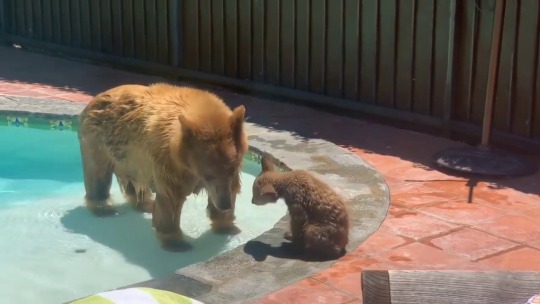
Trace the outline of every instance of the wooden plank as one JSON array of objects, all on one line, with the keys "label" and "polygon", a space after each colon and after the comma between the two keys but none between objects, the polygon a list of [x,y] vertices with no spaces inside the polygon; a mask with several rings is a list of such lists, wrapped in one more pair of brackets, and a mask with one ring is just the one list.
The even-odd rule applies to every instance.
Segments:
[{"label": "wooden plank", "polygon": [[538,43],[538,31],[532,29],[539,29],[539,17],[538,19],[539,4],[538,0],[522,0],[520,3],[519,28],[517,38],[516,61],[515,97],[513,101],[513,113],[511,129],[512,133],[520,136],[529,137],[532,132],[532,114],[534,101],[532,92],[534,91],[536,71],[536,60],[538,55],[536,47]]},{"label": "wooden plank", "polygon": [[443,117],[444,108],[446,96],[446,86],[448,67],[448,50],[449,46],[450,22],[449,23],[450,13],[451,1],[445,0],[435,0],[435,21],[434,41],[433,39],[434,47],[433,59],[432,102],[431,114],[439,117]]},{"label": "wooden plank", "polygon": [[34,37],[34,33],[33,14],[33,1],[31,0],[16,0],[19,1],[24,2],[24,22],[25,26],[26,34],[27,37],[32,38]]},{"label": "wooden plank", "polygon": [[34,38],[37,39],[43,39],[43,18],[42,5],[42,1],[40,0],[38,1],[34,1],[33,4],[32,10],[33,30]]},{"label": "wooden plank", "polygon": [[295,87],[295,22],[295,1],[281,0],[280,5],[281,14],[280,31],[280,84],[283,86],[293,88]]},{"label": "wooden plank", "polygon": [[310,38],[311,37],[310,30],[311,19],[310,16],[310,0],[296,0],[296,22],[295,26],[296,32],[295,59],[295,87],[300,90],[309,90],[310,76],[310,47],[311,43]]},{"label": "wooden plank", "polygon": [[135,57],[135,48],[134,13],[133,0],[121,0],[122,4],[122,44],[123,56],[131,58]]},{"label": "wooden plank", "polygon": [[122,10],[122,0],[110,0],[111,2],[110,7],[111,5],[111,12],[112,34],[112,49],[114,54],[120,56],[124,55],[123,54],[123,16],[124,14]]},{"label": "wooden plank", "polygon": [[146,42],[146,61],[157,62],[157,23],[156,2],[157,0],[144,0],[145,8],[145,14]]},{"label": "wooden plank", "polygon": [[52,14],[51,9],[52,11],[52,5],[51,0],[42,0],[43,23],[43,40],[47,42],[49,42],[53,41],[53,23]]},{"label": "wooden plank", "polygon": [[389,275],[388,271],[384,270],[366,270],[361,273],[363,304],[388,304],[392,303],[391,297]]},{"label": "wooden plank", "polygon": [[[169,35],[169,64],[174,67],[181,67],[184,59],[183,50],[181,46],[184,44],[184,35],[182,23],[183,18],[184,14],[184,6],[182,5],[183,1],[172,0],[168,0],[168,23],[169,27],[168,29]],[[197,34],[198,37],[198,31]]]},{"label": "wooden plank", "polygon": [[344,7],[345,14],[344,17],[344,29],[345,27],[344,36],[344,64],[343,77],[344,97],[348,99],[355,100],[358,98],[359,66],[359,55],[360,47],[359,43],[360,15],[360,1],[356,0],[345,0]]},{"label": "wooden plank", "polygon": [[511,111],[513,95],[515,63],[515,51],[517,35],[518,6],[519,2],[515,1],[506,1],[500,54],[499,57],[499,69],[496,90],[495,94],[496,98],[493,110],[493,128],[503,131],[510,132],[511,116]]},{"label": "wooden plank", "polygon": [[212,5],[212,0],[200,0],[199,3],[199,46],[199,70],[206,72],[212,72]]},{"label": "wooden plank", "polygon": [[432,89],[433,41],[434,4],[434,0],[417,0],[416,14],[415,39],[415,50],[414,73],[414,78],[413,103],[412,108],[414,112],[429,115],[431,112]]},{"label": "wooden plank", "polygon": [[27,36],[26,18],[25,9],[25,2],[20,0],[14,2],[15,18],[15,22],[16,34],[22,36]]},{"label": "wooden plank", "polygon": [[71,0],[60,0],[59,6],[60,10],[60,27],[61,43],[65,45],[71,46],[71,37],[72,33],[71,32],[71,15],[70,4]]},{"label": "wooden plank", "polygon": [[310,51],[310,91],[317,93],[325,93],[325,85],[326,79],[325,75],[326,61],[326,41],[327,37],[326,32],[326,0],[311,0],[310,33],[311,40]]},{"label": "wooden plank", "polygon": [[378,18],[379,14],[378,9],[378,1],[362,1],[361,14],[361,60],[360,81],[359,85],[360,91],[359,98],[362,102],[371,103],[375,103],[377,98],[376,93],[376,88],[378,77],[377,73],[378,55]]},{"label": "wooden plank", "polygon": [[212,72],[221,75],[225,75],[225,33],[224,29],[225,25],[224,10],[224,0],[212,0],[212,12],[211,19],[212,27],[211,25],[212,49],[211,55],[212,63]]},{"label": "wooden plank", "polygon": [[265,39],[265,48],[265,81],[271,84],[279,85],[280,79],[280,14],[281,16],[280,7],[280,1],[274,0],[267,0],[265,3],[266,7],[265,8]]},{"label": "wooden plank", "polygon": [[460,42],[456,46],[456,63],[455,92],[454,105],[452,118],[456,120],[466,122],[470,120],[470,115],[473,79],[474,66],[476,50],[476,37],[478,13],[474,1],[458,1],[457,11],[458,11],[460,24],[456,33]]},{"label": "wooden plank", "polygon": [[401,110],[410,111],[412,108],[413,79],[415,46],[414,41],[416,19],[415,21],[416,0],[401,0],[399,3],[398,16],[397,33],[396,50],[397,48],[396,61],[395,91],[396,99],[396,108]]},{"label": "wooden plank", "polygon": [[395,66],[396,58],[396,32],[397,2],[394,0],[381,0],[379,9],[380,15],[379,25],[380,29],[379,60],[378,68],[377,95],[377,104],[388,107],[394,107],[395,75],[396,70]]},{"label": "wooden plank", "polygon": [[147,59],[146,50],[146,29],[145,25],[146,21],[145,6],[145,0],[133,0],[133,14],[134,18],[133,22],[134,28],[134,55],[136,59],[145,60]]},{"label": "wooden plank", "polygon": [[183,13],[182,17],[183,37],[184,40],[182,45],[183,49],[183,66],[188,69],[199,70],[199,3],[198,5],[199,0],[183,0]]},{"label": "wooden plank", "polygon": [[238,10],[238,0],[230,0],[224,1],[225,9],[224,17],[225,17],[224,45],[225,59],[225,75],[233,77],[237,77],[238,75],[238,18],[237,14]]},{"label": "wooden plank", "polygon": [[[533,107],[533,113],[532,134],[532,138],[536,141],[540,141],[540,58],[538,57],[540,52],[540,41],[539,39],[536,48],[537,58],[536,63],[535,86],[533,93],[534,98],[533,101],[534,102]],[[540,16],[540,11],[538,13]]]},{"label": "wooden plank", "polygon": [[102,47],[102,51],[109,54],[113,54],[113,30],[112,19],[111,0],[100,0],[101,28],[102,28],[101,35]]},{"label": "wooden plank", "polygon": [[169,31],[169,22],[177,23],[177,20],[173,20],[168,18],[169,14],[169,9],[174,9],[169,7],[169,1],[157,0],[156,3],[157,29],[157,62],[164,64],[170,64],[170,51],[171,39]]},{"label": "wooden plank", "polygon": [[85,49],[92,49],[92,38],[91,34],[92,30],[91,25],[91,12],[90,5],[89,1],[84,1],[80,1],[80,7],[81,11],[80,15],[81,29],[81,47]]},{"label": "wooden plank", "polygon": [[70,0],[70,13],[71,35],[71,45],[75,47],[81,47],[82,43],[82,37],[81,26],[82,28],[81,19],[81,5],[80,0]]},{"label": "wooden plank", "polygon": [[[471,107],[470,122],[481,125],[483,121],[485,101],[487,82],[487,78],[489,67],[490,52],[493,23],[494,10],[486,10],[486,9],[479,14],[478,31],[478,39],[476,43],[476,49],[473,79],[473,88],[471,102]],[[484,2],[484,8],[487,6]]]},{"label": "wooden plank", "polygon": [[252,40],[252,16],[251,11],[252,9],[251,0],[238,0],[238,7],[239,12],[238,14],[239,21],[238,51],[238,77],[242,79],[251,79],[252,63],[252,54],[251,50]]},{"label": "wooden plank", "polygon": [[[366,270],[362,272],[363,289],[369,292],[364,294],[364,304],[385,303],[398,303],[402,304],[433,303],[447,304],[454,303],[480,304],[489,303],[499,304],[514,303],[523,303],[530,297],[538,293],[540,285],[540,273],[536,272],[473,271],[429,271],[399,270],[377,271]],[[377,298],[377,291],[384,295]],[[387,292],[390,288],[390,299]],[[386,273],[388,279],[384,278]]]},{"label": "wooden plank", "polygon": [[327,28],[328,34],[326,38],[326,55],[325,80],[326,94],[333,96],[340,97],[343,95],[343,61],[344,25],[343,1],[326,1]]},{"label": "wooden plank", "polygon": [[62,43],[61,22],[60,0],[51,0],[51,20],[52,24],[53,42],[58,43]]},{"label": "wooden plank", "polygon": [[90,1],[90,14],[91,18],[90,20],[91,24],[90,33],[91,35],[92,49],[96,51],[101,52],[102,48],[101,37],[101,13],[99,4],[99,1]]},{"label": "wooden plank", "polygon": [[252,5],[252,21],[253,31],[252,35],[253,39],[252,50],[252,80],[259,81],[264,81],[265,75],[265,24],[264,20],[265,16],[265,0],[253,0]]}]

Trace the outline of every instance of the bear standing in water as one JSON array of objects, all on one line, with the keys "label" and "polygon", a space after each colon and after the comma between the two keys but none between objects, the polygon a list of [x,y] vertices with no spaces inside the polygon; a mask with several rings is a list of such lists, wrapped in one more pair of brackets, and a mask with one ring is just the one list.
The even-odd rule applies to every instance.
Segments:
[{"label": "bear standing in water", "polygon": [[332,259],[338,258],[345,254],[348,241],[349,219],[345,201],[329,186],[306,171],[298,170],[287,172],[277,172],[272,162],[265,154],[262,158],[262,173],[254,180],[252,204],[260,205],[275,202],[282,197],[287,205],[291,220],[290,225],[290,232],[286,232],[284,237],[292,242],[295,247],[303,251],[309,256],[314,256],[319,258]]},{"label": "bear standing in water", "polygon": [[240,191],[240,174],[243,156],[249,149],[243,127],[245,108],[240,106],[232,110],[216,95],[199,89],[162,84],[147,85],[123,85],[98,94],[86,107],[80,115],[79,139],[82,158],[87,207],[97,215],[115,214],[117,210],[109,203],[109,193],[114,173],[127,200],[139,210],[152,213],[152,222],[158,237],[165,248],[173,250],[185,249],[180,228],[181,210],[186,197],[203,189],[208,193],[207,211],[212,223],[212,229],[216,232],[233,234],[239,231],[234,222],[235,198]]}]

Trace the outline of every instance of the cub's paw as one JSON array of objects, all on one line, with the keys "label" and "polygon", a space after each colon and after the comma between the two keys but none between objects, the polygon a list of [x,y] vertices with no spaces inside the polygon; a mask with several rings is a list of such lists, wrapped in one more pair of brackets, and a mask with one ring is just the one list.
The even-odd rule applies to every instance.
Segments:
[{"label": "cub's paw", "polygon": [[100,217],[113,216],[118,215],[118,212],[116,208],[109,204],[87,204],[88,209],[96,216]]}]

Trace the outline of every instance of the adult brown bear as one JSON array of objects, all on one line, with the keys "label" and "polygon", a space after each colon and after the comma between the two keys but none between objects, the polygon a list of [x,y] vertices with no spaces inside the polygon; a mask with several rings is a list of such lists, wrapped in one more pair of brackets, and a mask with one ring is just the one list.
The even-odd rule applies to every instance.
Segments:
[{"label": "adult brown bear", "polygon": [[[173,250],[185,249],[180,226],[181,210],[186,197],[203,189],[207,191],[209,197],[207,209],[214,231],[221,233],[238,233],[238,229],[234,224],[234,213],[236,196],[240,191],[240,174],[243,156],[248,150],[247,140],[243,127],[245,108],[240,106],[232,110],[216,95],[202,90],[165,84],[154,84],[149,86],[135,85],[123,85],[98,94],[86,107],[80,115],[79,139],[81,151],[86,194],[85,198],[87,207],[97,215],[116,214],[116,209],[108,202],[113,173],[117,178],[127,200],[140,210],[152,213],[152,223],[163,246]],[[154,200],[151,193],[156,193]]]}]

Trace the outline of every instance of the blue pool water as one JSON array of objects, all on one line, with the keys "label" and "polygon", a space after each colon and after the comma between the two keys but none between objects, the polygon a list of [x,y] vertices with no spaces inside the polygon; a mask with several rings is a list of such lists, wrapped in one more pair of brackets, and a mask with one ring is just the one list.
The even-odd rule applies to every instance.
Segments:
[{"label": "blue pool water", "polygon": [[71,130],[53,130],[43,123],[39,128],[8,126],[2,120],[0,127],[0,267],[2,279],[0,286],[0,303],[60,303],[97,292],[173,273],[177,269],[197,262],[204,261],[222,252],[235,248],[271,228],[286,213],[286,206],[282,203],[261,207],[250,204],[252,182],[260,170],[257,163],[247,159],[242,177],[243,191],[237,201],[237,224],[242,231],[239,235],[228,237],[211,233],[205,211],[207,196],[190,197],[184,206],[181,225],[187,240],[194,246],[193,250],[181,254],[162,250],[151,228],[151,215],[136,212],[124,202],[117,185],[113,183],[112,196],[120,212],[118,217],[99,218],[92,215],[83,207],[84,186],[82,182],[81,162],[76,132]]}]

